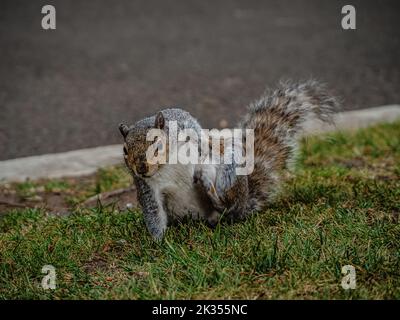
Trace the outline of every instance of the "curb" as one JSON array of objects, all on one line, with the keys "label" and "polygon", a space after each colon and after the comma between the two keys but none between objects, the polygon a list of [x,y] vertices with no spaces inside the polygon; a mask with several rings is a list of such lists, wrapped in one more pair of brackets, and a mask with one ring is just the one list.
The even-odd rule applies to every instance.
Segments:
[{"label": "curb", "polygon": [[0,183],[11,182],[21,182],[27,179],[35,180],[42,178],[50,178],[73,177],[92,174],[102,167],[122,163],[122,145],[110,145],[93,148],[81,149],[62,153],[48,154],[0,161]]},{"label": "curb", "polygon": [[[48,154],[0,161],[0,183],[11,182],[20,182],[29,179],[34,180],[44,178],[50,178],[73,177],[92,174],[102,167],[119,164],[122,163],[122,146],[118,144],[93,148],[83,149],[60,153],[52,154]],[[337,130],[357,129],[381,122],[393,122],[400,117],[400,105],[390,105],[379,107],[338,113],[336,116],[335,125],[329,126],[313,121],[306,123],[305,130],[305,134],[312,134]]]}]

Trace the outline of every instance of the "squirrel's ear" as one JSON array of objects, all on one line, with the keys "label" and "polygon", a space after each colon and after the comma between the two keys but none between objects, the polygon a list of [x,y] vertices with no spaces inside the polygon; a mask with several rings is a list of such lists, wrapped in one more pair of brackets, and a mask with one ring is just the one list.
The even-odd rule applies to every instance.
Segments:
[{"label": "squirrel's ear", "polygon": [[128,126],[122,123],[120,124],[119,125],[119,129],[121,133],[124,138],[126,137],[129,131],[129,130]]},{"label": "squirrel's ear", "polygon": [[155,120],[155,128],[162,129],[164,128],[165,124],[165,119],[162,112],[161,111],[157,113]]}]

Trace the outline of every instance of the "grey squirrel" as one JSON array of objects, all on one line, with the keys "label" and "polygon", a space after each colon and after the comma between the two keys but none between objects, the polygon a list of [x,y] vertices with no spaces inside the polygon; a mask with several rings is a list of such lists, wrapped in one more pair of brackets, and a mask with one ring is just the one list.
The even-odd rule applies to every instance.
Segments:
[{"label": "grey squirrel", "polygon": [[[332,116],[338,108],[338,101],[326,91],[325,86],[313,80],[302,83],[281,83],[279,88],[265,94],[251,106],[238,127],[254,130],[254,171],[248,175],[236,175],[235,164],[157,164],[147,162],[146,153],[154,141],[147,141],[146,137],[149,130],[155,128],[169,132],[169,121],[174,120],[178,125],[178,130],[191,129],[200,134],[201,127],[197,120],[186,111],[176,108],[162,110],[155,115],[139,121],[129,127],[124,124],[119,124],[119,129],[124,138],[123,150],[125,163],[132,175],[137,189],[138,201],[142,209],[147,228],[153,237],[158,240],[162,239],[169,223],[187,216],[197,219],[206,219],[212,226],[217,222],[222,214],[233,221],[243,219],[251,213],[265,209],[271,201],[279,188],[282,171],[289,168],[295,157],[299,136],[306,121],[315,117],[325,122],[332,122]],[[171,140],[165,145],[158,145],[155,152],[167,153]]]}]

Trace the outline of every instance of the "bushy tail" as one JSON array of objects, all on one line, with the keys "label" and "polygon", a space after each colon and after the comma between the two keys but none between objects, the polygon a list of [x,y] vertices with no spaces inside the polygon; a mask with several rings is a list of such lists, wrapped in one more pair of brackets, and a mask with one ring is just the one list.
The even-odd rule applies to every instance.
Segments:
[{"label": "bushy tail", "polygon": [[242,128],[254,129],[255,138],[254,149],[254,170],[248,178],[252,210],[260,210],[265,207],[278,188],[279,174],[282,170],[287,168],[294,158],[297,148],[299,135],[302,131],[306,121],[315,117],[325,122],[333,123],[332,116],[337,111],[339,103],[335,98],[329,95],[324,86],[313,80],[298,84],[287,82],[281,84],[277,90],[267,93],[257,101],[250,106],[249,112],[241,124]]}]

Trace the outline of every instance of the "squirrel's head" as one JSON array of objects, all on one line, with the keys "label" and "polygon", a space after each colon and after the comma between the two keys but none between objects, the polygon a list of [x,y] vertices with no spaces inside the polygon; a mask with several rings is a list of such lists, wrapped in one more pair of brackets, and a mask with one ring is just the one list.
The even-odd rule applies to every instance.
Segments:
[{"label": "squirrel's head", "polygon": [[163,140],[156,137],[152,140],[148,139],[149,130],[156,129],[164,131],[165,127],[165,119],[161,110],[155,117],[149,118],[138,122],[130,127],[124,124],[119,124],[119,129],[124,139],[123,153],[126,166],[130,170],[132,174],[142,178],[146,178],[150,177],[156,173],[163,164],[155,163],[154,158],[166,153],[168,149],[166,143],[163,143]]}]

